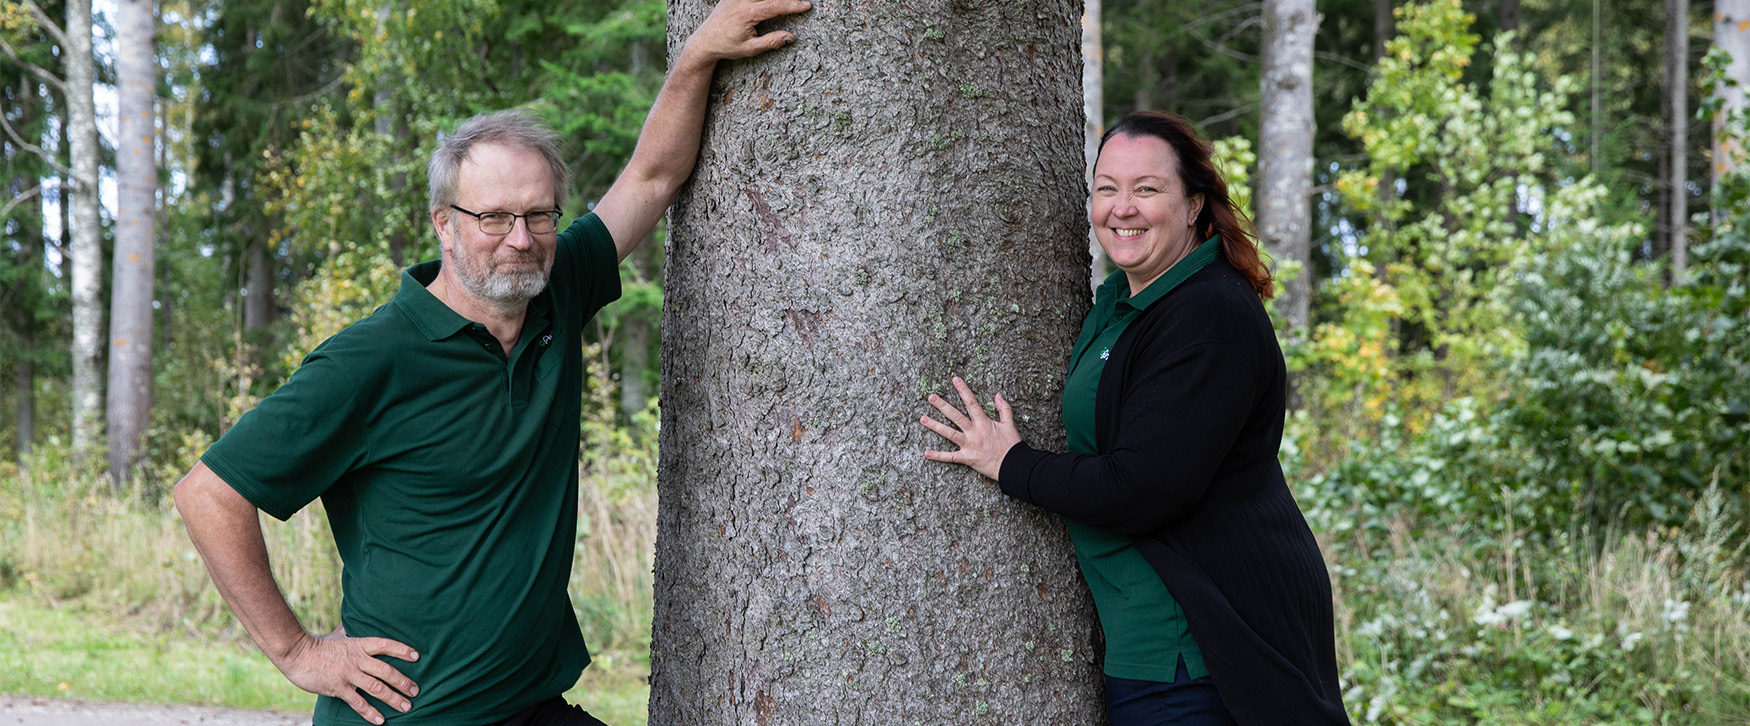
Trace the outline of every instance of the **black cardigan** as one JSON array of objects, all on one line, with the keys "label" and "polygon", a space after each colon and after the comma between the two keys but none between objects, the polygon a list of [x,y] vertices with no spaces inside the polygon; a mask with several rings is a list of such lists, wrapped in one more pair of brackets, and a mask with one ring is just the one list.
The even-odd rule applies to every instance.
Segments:
[{"label": "black cardigan", "polygon": [[1287,486],[1277,458],[1284,423],[1286,369],[1267,314],[1248,281],[1221,257],[1151,306],[1115,341],[1095,395],[1097,455],[1046,453],[1018,443],[1003,459],[998,483],[1005,493],[1080,522],[1129,535],[1181,605],[1225,707],[1240,725],[1347,724],[1335,664],[1331,583],[1315,540]]}]

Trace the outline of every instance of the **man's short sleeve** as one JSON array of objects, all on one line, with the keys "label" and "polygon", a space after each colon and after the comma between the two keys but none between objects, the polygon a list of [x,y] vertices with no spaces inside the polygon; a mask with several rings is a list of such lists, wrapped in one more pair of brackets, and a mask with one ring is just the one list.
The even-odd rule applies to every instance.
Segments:
[{"label": "man's short sleeve", "polygon": [[556,258],[554,276],[573,281],[576,297],[572,305],[582,309],[586,317],[620,297],[621,289],[617,248],[611,235],[597,215],[592,212],[576,220],[564,230],[558,242],[559,253]]},{"label": "man's short sleeve", "polygon": [[364,461],[368,450],[365,424],[361,419],[353,377],[337,362],[319,350],[306,359],[290,380],[248,412],[202,456],[202,461],[237,492],[263,512],[285,521]]}]

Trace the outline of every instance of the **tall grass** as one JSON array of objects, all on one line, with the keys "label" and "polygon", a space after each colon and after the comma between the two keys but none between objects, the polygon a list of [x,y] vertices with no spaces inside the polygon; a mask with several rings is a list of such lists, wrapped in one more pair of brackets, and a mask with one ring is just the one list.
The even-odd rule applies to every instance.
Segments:
[{"label": "tall grass", "polygon": [[1480,533],[1462,521],[1434,523],[1395,519],[1388,528],[1353,528],[1343,539],[1324,542],[1335,589],[1339,651],[1351,713],[1362,723],[1643,723],[1750,724],[1750,598],[1739,528],[1717,485],[1702,496],[1683,527],[1593,536],[1588,531],[1546,542],[1523,538],[1523,531]]},{"label": "tall grass", "polygon": [[[27,598],[42,606],[102,613],[158,632],[240,641],[247,637],[212,585],[174,509],[169,490],[212,441],[196,433],[176,438],[173,453],[163,453],[134,480],[118,488],[103,475],[101,455],[84,465],[74,462],[65,443],[50,440],[19,461],[0,463],[0,597]],[[598,667],[647,674],[656,509],[655,472],[656,456],[655,405],[632,416],[629,425],[616,421],[615,393],[601,366],[592,367],[581,454],[577,548],[569,590]],[[263,529],[275,575],[287,599],[307,629],[323,633],[339,624],[340,562],[319,500],[284,523],[263,516]]]}]

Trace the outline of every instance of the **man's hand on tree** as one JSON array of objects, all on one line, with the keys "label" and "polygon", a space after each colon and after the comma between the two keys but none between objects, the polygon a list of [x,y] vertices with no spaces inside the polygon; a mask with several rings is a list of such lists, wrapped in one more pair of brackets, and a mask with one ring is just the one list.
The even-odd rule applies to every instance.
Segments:
[{"label": "man's hand on tree", "polygon": [[795,40],[795,35],[787,31],[776,31],[759,34],[756,25],[780,16],[801,13],[811,8],[811,3],[804,0],[720,0],[709,16],[687,40],[682,55],[694,53],[702,60],[714,63],[718,60],[745,58],[787,45]]},{"label": "man's hand on tree", "polygon": [[275,663],[291,683],[309,692],[341,699],[369,722],[382,725],[384,718],[361,694],[361,690],[404,713],[412,707],[408,697],[417,696],[418,686],[397,670],[373,656],[383,655],[409,662],[418,660],[418,655],[412,648],[394,640],[372,637],[348,638],[343,627],[323,636],[305,636]]}]

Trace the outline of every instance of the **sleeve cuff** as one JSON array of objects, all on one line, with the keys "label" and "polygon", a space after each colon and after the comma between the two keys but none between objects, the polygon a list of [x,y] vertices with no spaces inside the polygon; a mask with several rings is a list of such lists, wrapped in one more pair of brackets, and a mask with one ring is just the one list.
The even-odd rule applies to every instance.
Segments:
[{"label": "sleeve cuff", "polygon": [[281,521],[288,521],[300,507],[286,507],[268,498],[264,488],[232,467],[219,455],[209,449],[200,459],[210,470],[248,502],[261,511]]},{"label": "sleeve cuff", "polygon": [[1035,467],[1048,453],[1034,449],[1023,441],[1017,443],[1006,453],[999,470],[998,485],[1005,494],[1026,502],[1033,502],[1031,495],[1031,478]]}]

